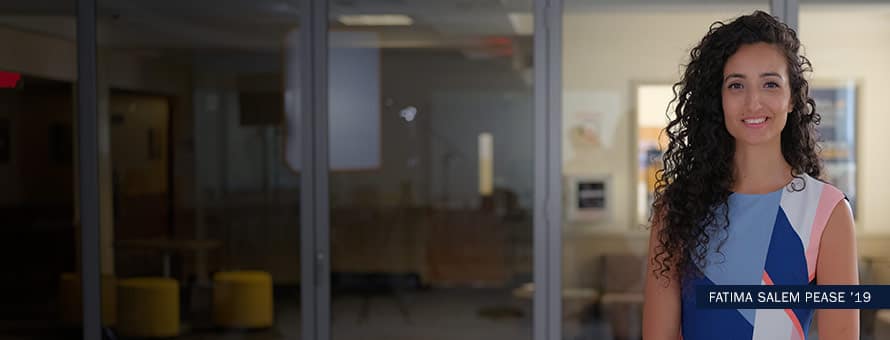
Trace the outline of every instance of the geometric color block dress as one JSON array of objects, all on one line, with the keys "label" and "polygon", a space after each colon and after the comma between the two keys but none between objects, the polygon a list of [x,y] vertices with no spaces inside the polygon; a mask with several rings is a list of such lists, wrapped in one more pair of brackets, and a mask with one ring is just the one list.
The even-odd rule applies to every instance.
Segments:
[{"label": "geometric color block dress", "polygon": [[[725,233],[711,235],[706,265],[703,269],[696,265],[699,275],[684,282],[681,295],[682,311],[681,319],[683,340],[715,339],[735,339],[806,340],[815,309],[696,309],[695,285],[800,285],[815,284],[815,272],[821,237],[832,210],[845,196],[839,189],[804,174],[779,190],[764,194],[747,194],[733,193],[728,197],[729,223]],[[717,244],[726,237],[719,254],[715,252]],[[716,216],[722,216],[722,210]]]}]

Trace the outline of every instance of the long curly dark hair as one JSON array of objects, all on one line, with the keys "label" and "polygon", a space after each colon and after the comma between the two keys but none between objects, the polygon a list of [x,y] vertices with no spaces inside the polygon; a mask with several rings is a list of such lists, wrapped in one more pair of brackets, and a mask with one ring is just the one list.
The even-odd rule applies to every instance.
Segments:
[{"label": "long curly dark hair", "polygon": [[751,14],[739,17],[729,23],[715,22],[696,47],[690,51],[690,59],[680,81],[673,85],[675,109],[668,116],[670,122],[664,131],[670,140],[663,156],[664,168],[658,172],[651,222],[661,227],[657,235],[659,241],[652,259],[656,278],[679,268],[675,273],[681,279],[689,274],[693,264],[704,267],[710,242],[718,241],[718,250],[726,240],[712,240],[710,235],[718,235],[728,227],[728,201],[734,181],[733,172],[735,141],[725,127],[721,93],[724,67],[727,61],[743,44],[766,43],[774,45],[786,58],[793,108],[781,133],[781,150],[784,158],[791,167],[791,175],[799,179],[803,173],[820,179],[822,167],[818,154],[816,129],[821,117],[816,111],[815,102],[808,94],[809,85],[803,74],[812,71],[810,61],[799,53],[800,43],[794,30],[765,12],[757,11]]}]

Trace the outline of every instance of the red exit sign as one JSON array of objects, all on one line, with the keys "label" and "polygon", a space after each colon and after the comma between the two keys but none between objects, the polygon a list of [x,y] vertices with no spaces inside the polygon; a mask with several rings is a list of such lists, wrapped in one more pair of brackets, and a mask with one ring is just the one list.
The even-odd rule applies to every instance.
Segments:
[{"label": "red exit sign", "polygon": [[21,78],[21,73],[12,72],[0,71],[0,88],[15,88]]}]

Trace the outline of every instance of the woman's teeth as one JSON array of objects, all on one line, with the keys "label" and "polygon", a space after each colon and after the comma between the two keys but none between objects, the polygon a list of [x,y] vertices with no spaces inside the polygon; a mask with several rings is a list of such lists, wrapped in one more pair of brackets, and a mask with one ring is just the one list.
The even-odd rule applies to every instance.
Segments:
[{"label": "woman's teeth", "polygon": [[742,121],[746,123],[747,124],[759,124],[765,122],[766,118],[764,117],[761,118],[751,119],[746,119]]}]

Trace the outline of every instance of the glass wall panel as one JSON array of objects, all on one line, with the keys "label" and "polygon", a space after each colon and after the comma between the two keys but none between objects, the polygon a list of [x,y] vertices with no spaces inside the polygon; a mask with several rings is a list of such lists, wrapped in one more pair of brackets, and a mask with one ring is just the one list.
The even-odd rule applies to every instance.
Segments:
[{"label": "glass wall panel", "polygon": [[[81,337],[82,311],[80,268],[80,226],[78,210],[77,123],[76,107],[77,64],[74,2],[41,3],[5,2],[0,7],[0,46],[5,52],[0,54],[0,213],[3,223],[0,233],[3,245],[0,249],[0,324],[0,339],[53,339]],[[102,324],[114,324],[114,314],[107,314]]]},{"label": "glass wall panel", "polygon": [[330,222],[333,339],[531,339],[533,162],[532,110],[532,2],[433,1],[429,2],[331,2],[329,58]]},{"label": "glass wall panel", "polygon": [[298,169],[285,161],[295,153],[299,159],[300,148],[292,143],[299,135],[299,55],[297,51],[299,1],[133,1],[100,1],[98,15],[100,144],[104,149],[99,163],[103,188],[102,219],[103,269],[117,278],[117,335],[126,338],[161,336],[188,339],[300,339],[300,178]]}]

